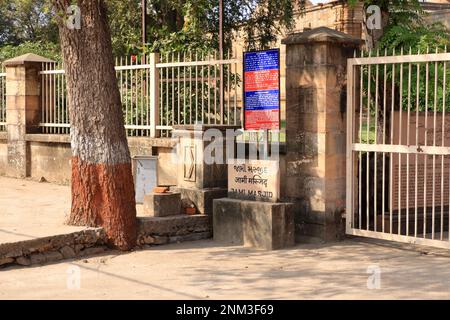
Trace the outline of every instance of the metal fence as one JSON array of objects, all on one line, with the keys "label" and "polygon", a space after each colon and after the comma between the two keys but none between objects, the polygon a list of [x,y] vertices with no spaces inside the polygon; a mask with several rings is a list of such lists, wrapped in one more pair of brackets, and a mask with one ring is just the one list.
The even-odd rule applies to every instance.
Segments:
[{"label": "metal fence", "polygon": [[[174,125],[181,124],[241,124],[241,111],[237,97],[240,86],[240,81],[237,68],[238,60],[228,54],[226,59],[218,60],[216,54],[202,54],[190,52],[180,52],[165,55],[161,57],[157,54],[152,54],[140,57],[128,57],[116,59],[116,73],[121,97],[126,130],[129,136],[170,136]],[[42,119],[40,125],[44,133],[65,134],[69,133],[69,124],[68,103],[65,82],[65,75],[62,66],[55,63],[45,63],[41,72]],[[222,77],[219,75],[222,67]]]},{"label": "metal fence", "polygon": [[0,66],[0,131],[6,131],[6,75],[5,71],[2,66],[1,68]]},{"label": "metal fence", "polygon": [[55,63],[42,63],[41,80],[41,120],[40,125],[43,133],[64,134],[69,134],[69,113],[65,77],[64,71],[61,64],[55,62]]},{"label": "metal fence", "polygon": [[450,53],[402,54],[348,59],[347,134],[347,234],[450,248],[449,228],[450,186],[450,104]]}]

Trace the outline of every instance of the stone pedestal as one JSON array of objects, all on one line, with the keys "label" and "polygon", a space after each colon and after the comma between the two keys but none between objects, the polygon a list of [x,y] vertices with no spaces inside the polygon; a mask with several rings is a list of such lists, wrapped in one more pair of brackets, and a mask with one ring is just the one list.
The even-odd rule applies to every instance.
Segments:
[{"label": "stone pedestal", "polygon": [[28,176],[29,164],[27,145],[25,137],[26,133],[35,133],[39,132],[39,123],[41,122],[40,87],[40,77],[39,73],[43,62],[49,63],[54,61],[32,54],[26,54],[15,58],[7,60],[3,63],[6,69],[6,113],[8,148],[6,175],[21,178]]},{"label": "stone pedestal", "polygon": [[343,226],[342,216],[345,206],[346,192],[346,114],[346,72],[347,58],[353,57],[353,52],[361,44],[360,40],[343,33],[325,27],[321,27],[301,33],[292,34],[281,42],[286,45],[286,143],[285,172],[282,172],[281,193],[282,199],[295,203],[296,236],[298,240],[306,236],[328,241],[339,239],[342,234]]},{"label": "stone pedestal", "polygon": [[[177,175],[178,179],[177,184],[176,191],[181,193],[182,199],[188,199],[194,203],[198,212],[202,214],[212,214],[213,199],[225,197],[227,193],[227,147],[235,148],[235,140],[231,133],[240,126],[220,125],[179,125],[174,127],[173,136],[178,139],[177,152]],[[227,141],[227,130],[229,130],[228,135],[229,139]]]},{"label": "stone pedestal", "polygon": [[181,193],[151,193],[144,196],[144,214],[155,217],[161,217],[177,215],[181,214]]},{"label": "stone pedestal", "polygon": [[225,198],[214,200],[213,228],[214,240],[233,245],[241,245],[268,250],[273,250],[293,246],[295,241],[294,232],[294,222],[293,205],[290,203],[276,203],[249,201]]},{"label": "stone pedestal", "polygon": [[180,193],[182,199],[188,199],[195,204],[196,210],[199,214],[211,214],[213,211],[213,200],[215,199],[222,198],[227,196],[227,189],[218,187],[219,188],[205,188],[201,189],[189,188],[173,188],[174,191]]}]

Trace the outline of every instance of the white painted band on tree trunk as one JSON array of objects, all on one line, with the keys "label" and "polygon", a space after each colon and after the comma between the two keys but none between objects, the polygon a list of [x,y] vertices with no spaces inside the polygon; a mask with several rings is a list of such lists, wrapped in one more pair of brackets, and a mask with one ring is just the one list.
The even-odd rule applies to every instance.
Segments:
[{"label": "white painted band on tree trunk", "polygon": [[83,135],[73,127],[71,127],[71,139],[72,155],[79,158],[82,161],[91,164],[101,164],[112,165],[130,163],[130,155],[128,146],[119,140],[116,142],[109,141],[105,136]]}]

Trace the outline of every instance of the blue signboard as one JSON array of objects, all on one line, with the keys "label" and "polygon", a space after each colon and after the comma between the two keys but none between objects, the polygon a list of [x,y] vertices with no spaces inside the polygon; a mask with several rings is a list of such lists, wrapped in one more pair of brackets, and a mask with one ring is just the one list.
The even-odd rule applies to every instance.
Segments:
[{"label": "blue signboard", "polygon": [[269,49],[271,50],[244,52],[244,129],[249,130],[274,129],[279,129],[280,109],[280,60],[279,49]]}]

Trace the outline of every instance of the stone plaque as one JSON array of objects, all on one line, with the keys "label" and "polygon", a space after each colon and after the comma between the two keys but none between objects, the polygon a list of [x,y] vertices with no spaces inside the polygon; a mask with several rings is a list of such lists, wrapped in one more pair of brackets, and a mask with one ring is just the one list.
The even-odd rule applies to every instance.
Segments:
[{"label": "stone plaque", "polygon": [[228,165],[228,196],[231,198],[271,202],[277,202],[279,197],[280,189],[280,173],[278,161],[270,160],[245,160],[245,162],[241,162]]}]

